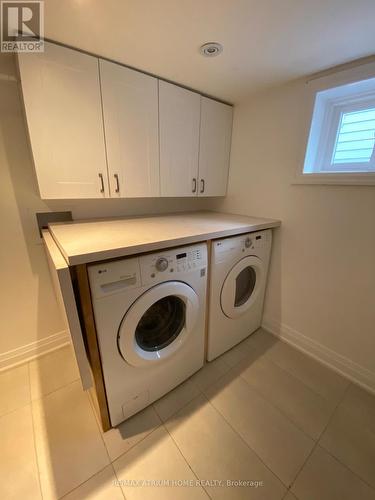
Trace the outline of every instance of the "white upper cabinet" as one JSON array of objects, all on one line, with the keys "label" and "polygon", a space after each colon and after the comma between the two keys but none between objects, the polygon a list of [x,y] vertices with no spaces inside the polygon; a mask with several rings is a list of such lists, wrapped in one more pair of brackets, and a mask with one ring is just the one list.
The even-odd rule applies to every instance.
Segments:
[{"label": "white upper cabinet", "polygon": [[45,53],[19,53],[18,58],[22,89],[31,144],[41,197],[45,199],[70,198],[99,198],[108,196],[108,185],[99,80],[98,59],[80,52],[45,42]]},{"label": "white upper cabinet", "polygon": [[159,116],[160,138],[160,164],[161,196],[193,196],[197,195],[198,181],[199,132],[200,120],[200,95],[164,81],[159,81]]},{"label": "white upper cabinet", "polygon": [[201,101],[200,145],[199,152],[199,196],[225,196],[227,188],[231,139],[233,107],[202,96]]},{"label": "white upper cabinet", "polygon": [[102,91],[103,112],[107,153],[108,169],[111,197],[156,197],[160,195],[159,174],[158,104],[158,80],[142,73],[104,60],[100,60],[100,76]]},{"label": "white upper cabinet", "polygon": [[45,53],[18,53],[18,59],[22,90],[30,140],[41,198],[49,199],[167,197],[222,196],[226,195],[232,124],[232,107],[202,96],[196,93],[129,68],[45,41]]}]

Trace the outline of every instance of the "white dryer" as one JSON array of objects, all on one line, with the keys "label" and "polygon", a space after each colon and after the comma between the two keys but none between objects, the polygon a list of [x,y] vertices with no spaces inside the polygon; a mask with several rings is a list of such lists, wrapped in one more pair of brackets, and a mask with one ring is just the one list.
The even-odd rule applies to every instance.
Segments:
[{"label": "white dryer", "polygon": [[89,266],[88,271],[96,326],[111,425],[115,426],[159,398],[182,382],[204,365],[204,345],[207,254],[206,243],[164,251]]},{"label": "white dryer", "polygon": [[209,307],[209,320],[207,358],[209,362],[241,341],[256,330],[261,324],[263,305],[272,240],[272,230],[266,230],[214,241],[212,245],[211,256],[211,277]]}]

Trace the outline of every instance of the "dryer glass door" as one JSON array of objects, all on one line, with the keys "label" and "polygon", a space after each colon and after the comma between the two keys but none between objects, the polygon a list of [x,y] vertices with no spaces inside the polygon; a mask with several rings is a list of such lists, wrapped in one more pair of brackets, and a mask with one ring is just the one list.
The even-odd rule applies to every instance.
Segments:
[{"label": "dryer glass door", "polygon": [[234,306],[239,307],[243,305],[247,302],[251,295],[255,287],[256,283],[256,273],[253,267],[248,266],[243,269],[239,273],[236,278]]},{"label": "dryer glass door", "polygon": [[197,320],[199,308],[199,301],[196,292],[188,285],[182,282],[172,281],[159,284],[146,291],[131,306],[122,319],[118,334],[118,346],[123,359],[133,366],[141,366],[153,362],[161,362],[174,354],[184,343],[195,326]]},{"label": "dryer glass door", "polygon": [[224,282],[221,293],[221,306],[225,315],[230,318],[235,318],[240,316],[248,310],[257,299],[259,292],[264,284],[265,276],[263,263],[260,259],[254,256],[249,256],[242,259],[234,265],[228,274]]}]

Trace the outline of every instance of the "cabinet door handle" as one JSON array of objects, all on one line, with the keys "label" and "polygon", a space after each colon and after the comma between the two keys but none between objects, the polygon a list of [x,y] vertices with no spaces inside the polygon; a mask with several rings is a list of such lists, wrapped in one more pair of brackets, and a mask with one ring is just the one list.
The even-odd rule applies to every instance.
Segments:
[{"label": "cabinet door handle", "polygon": [[116,181],[116,187],[115,192],[118,193],[120,192],[119,178],[118,174],[114,174],[114,177]]},{"label": "cabinet door handle", "polygon": [[200,193],[204,193],[205,187],[205,180],[203,179],[201,179],[201,186]]},{"label": "cabinet door handle", "polygon": [[194,178],[192,180],[192,192],[195,193],[197,189],[197,180],[198,179]]},{"label": "cabinet door handle", "polygon": [[103,175],[104,174],[100,173],[98,174],[100,179],[101,185],[101,187],[100,192],[103,193],[104,193],[104,184]]}]

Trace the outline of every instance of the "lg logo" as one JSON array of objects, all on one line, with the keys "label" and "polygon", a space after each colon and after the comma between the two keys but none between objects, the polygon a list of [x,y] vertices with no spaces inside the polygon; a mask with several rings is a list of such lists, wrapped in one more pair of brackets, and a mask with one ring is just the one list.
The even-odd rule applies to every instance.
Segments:
[{"label": "lg logo", "polygon": [[1,52],[39,52],[43,51],[44,20],[43,11],[44,5],[42,1],[1,1]]}]

